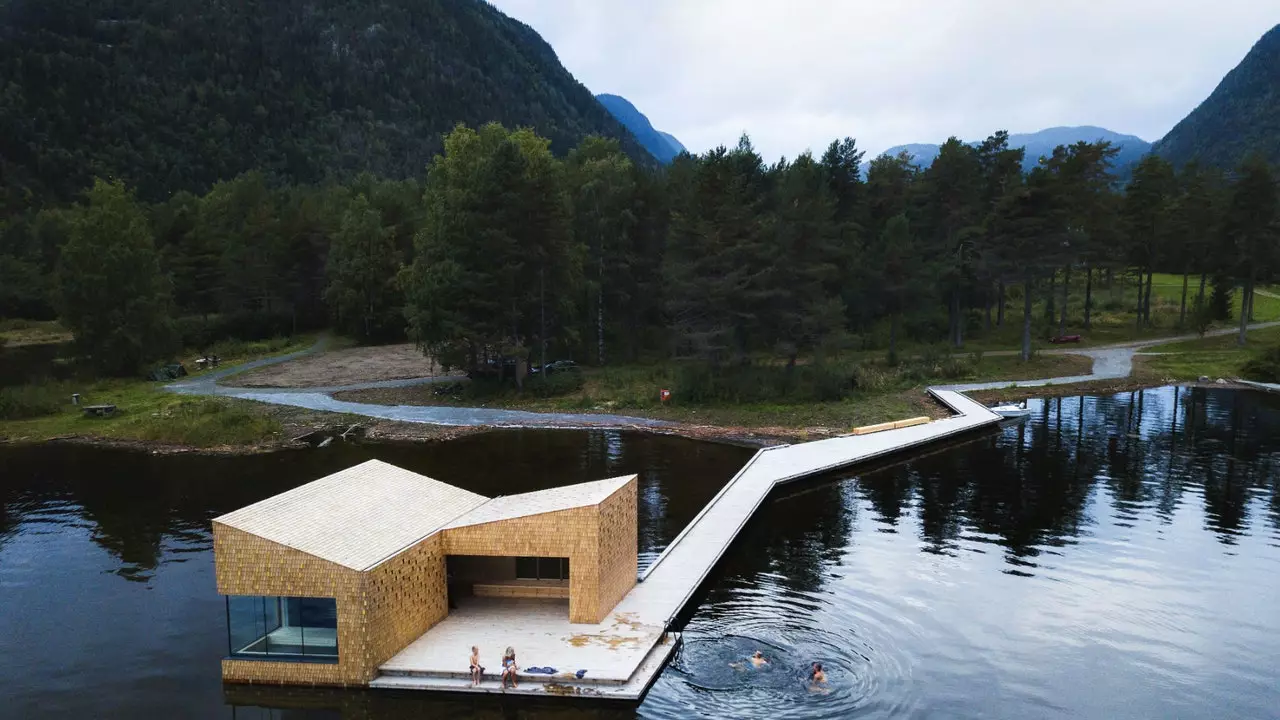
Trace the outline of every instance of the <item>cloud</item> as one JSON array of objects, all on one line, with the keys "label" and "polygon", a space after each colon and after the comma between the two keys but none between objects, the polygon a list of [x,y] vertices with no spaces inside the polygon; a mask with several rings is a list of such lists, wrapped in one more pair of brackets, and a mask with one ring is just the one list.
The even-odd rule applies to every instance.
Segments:
[{"label": "cloud", "polygon": [[593,91],[627,96],[660,129],[670,132],[695,152],[731,143],[745,130],[767,160],[795,156],[807,148],[819,153],[833,138],[850,135],[872,153],[907,142],[939,142],[952,134],[974,140],[999,129],[1028,132],[1059,125],[1097,125],[1156,141],[1201,101],[1277,20],[1272,4],[1253,0],[1133,0],[1057,2],[1032,0],[885,0],[881,2],[813,0],[495,0],[494,6],[533,27],[555,48],[564,66]]}]

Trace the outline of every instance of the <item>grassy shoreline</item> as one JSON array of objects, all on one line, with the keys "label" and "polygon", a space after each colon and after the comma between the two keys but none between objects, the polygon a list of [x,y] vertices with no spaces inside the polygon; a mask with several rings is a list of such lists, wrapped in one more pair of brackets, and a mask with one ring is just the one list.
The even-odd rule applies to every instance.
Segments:
[{"label": "grassy shoreline", "polygon": [[[787,402],[782,400],[734,403],[683,403],[670,366],[640,366],[583,370],[582,389],[556,397],[542,398],[511,392],[482,397],[454,397],[437,395],[432,385],[336,392],[334,399],[388,405],[449,406],[476,406],[544,412],[617,414],[670,421],[696,427],[714,426],[737,434],[762,434],[775,437],[796,438],[845,432],[854,427],[923,415],[941,417],[947,414],[923,392],[928,385],[1012,378],[1032,379],[1089,373],[1093,361],[1078,355],[1038,355],[1025,365],[1016,357],[1001,356],[976,359],[965,373],[950,377],[905,379],[889,375],[877,389],[856,390],[843,400],[820,402]],[[673,388],[673,400],[665,404],[659,400],[659,389]]]},{"label": "grassy shoreline", "polygon": [[[279,445],[286,425],[263,404],[236,399],[184,396],[163,389],[169,383],[135,378],[110,379],[73,379],[0,389],[13,406],[25,404],[11,412],[35,416],[0,420],[0,440],[16,443],[55,440],[93,441],[108,444],[136,444],[149,447],[217,449],[242,448],[248,450]],[[231,355],[224,356],[224,369],[257,359],[287,354],[313,346],[317,337],[308,335],[294,338],[235,344]],[[112,417],[85,417],[81,407],[71,404],[71,393],[79,393],[81,405],[112,404],[118,408]],[[214,370],[196,371],[190,375],[196,377]]]}]

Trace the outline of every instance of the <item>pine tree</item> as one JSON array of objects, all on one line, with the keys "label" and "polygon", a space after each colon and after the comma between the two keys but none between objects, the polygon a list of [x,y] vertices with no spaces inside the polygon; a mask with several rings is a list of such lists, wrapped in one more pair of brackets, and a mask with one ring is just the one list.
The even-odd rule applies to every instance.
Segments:
[{"label": "pine tree", "polygon": [[1241,286],[1239,317],[1238,345],[1246,345],[1255,284],[1258,280],[1267,278],[1277,261],[1277,236],[1278,200],[1276,182],[1266,161],[1256,154],[1242,164],[1232,189],[1226,217],[1224,238],[1233,251],[1234,274]]},{"label": "pine tree", "polygon": [[1150,305],[1151,283],[1154,267],[1161,257],[1162,248],[1168,240],[1171,232],[1170,210],[1177,188],[1176,179],[1172,166],[1159,156],[1149,155],[1139,163],[1126,190],[1123,213],[1128,239],[1128,256],[1130,265],[1135,268],[1139,283],[1137,322],[1139,327],[1148,326],[1150,322]]},{"label": "pine tree", "polygon": [[1215,263],[1213,248],[1215,227],[1217,222],[1209,173],[1193,161],[1184,166],[1178,176],[1179,193],[1176,200],[1172,220],[1173,240],[1170,245],[1170,255],[1183,276],[1179,316],[1179,327],[1185,326],[1188,303],[1190,275],[1199,268],[1199,286],[1193,302],[1194,307],[1203,309],[1205,305],[1205,285],[1211,269]]},{"label": "pine tree", "polygon": [[952,136],[943,144],[937,157],[922,177],[926,225],[934,255],[940,259],[940,284],[948,305],[949,343],[958,348],[963,346],[965,319],[966,296],[972,289],[973,271],[982,215],[983,178],[978,151]]},{"label": "pine tree", "polygon": [[888,358],[890,365],[898,362],[898,346],[902,317],[920,304],[921,291],[928,285],[927,273],[922,270],[926,263],[924,254],[913,236],[908,217],[903,213],[889,219],[873,250],[872,257],[879,268],[883,279],[881,293],[882,309],[890,317],[890,332]]},{"label": "pine tree", "polygon": [[1021,357],[1024,362],[1030,361],[1031,352],[1031,325],[1033,290],[1036,280],[1053,271],[1057,262],[1052,252],[1046,252],[1045,243],[1053,241],[1061,220],[1050,178],[1042,168],[1036,168],[1028,177],[1026,183],[1006,193],[996,210],[992,220],[992,231],[1000,249],[1002,266],[1018,269],[1017,274],[1023,285],[1023,324]]},{"label": "pine tree", "polygon": [[679,353],[688,352],[713,362],[744,358],[754,335],[760,328],[760,315],[769,293],[765,276],[769,269],[762,223],[765,194],[764,170],[760,158],[745,135],[732,152],[720,146],[697,159],[687,180],[689,192],[675,201],[664,261],[664,274],[667,279],[667,306]]},{"label": "pine tree", "polygon": [[586,248],[587,298],[584,304],[595,341],[595,362],[603,366],[606,359],[606,328],[635,295],[629,269],[637,217],[634,212],[636,189],[632,163],[622,153],[616,141],[591,136],[569,155],[567,161],[570,184],[573,188],[574,227],[577,240]]},{"label": "pine tree", "polygon": [[384,226],[381,213],[372,207],[364,194],[358,194],[342,216],[340,228],[334,237],[328,253],[327,269],[328,285],[324,293],[337,327],[366,342],[388,336],[398,327],[401,315],[400,298],[395,281],[400,262],[393,232]]},{"label": "pine tree", "polygon": [[845,311],[839,295],[841,279],[847,253],[836,217],[838,206],[823,167],[805,152],[792,163],[779,168],[773,190],[775,211],[769,234],[771,261],[763,281],[768,287],[769,298],[765,305],[767,335],[788,360],[788,368],[794,367],[799,352],[813,350],[843,330]]}]

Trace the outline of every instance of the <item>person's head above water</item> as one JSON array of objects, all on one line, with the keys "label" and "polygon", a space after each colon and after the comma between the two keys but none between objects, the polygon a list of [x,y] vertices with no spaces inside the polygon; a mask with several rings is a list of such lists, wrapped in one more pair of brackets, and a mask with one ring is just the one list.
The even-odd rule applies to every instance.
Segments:
[{"label": "person's head above water", "polygon": [[761,650],[756,650],[753,655],[754,658],[761,659],[763,658],[763,654]]}]

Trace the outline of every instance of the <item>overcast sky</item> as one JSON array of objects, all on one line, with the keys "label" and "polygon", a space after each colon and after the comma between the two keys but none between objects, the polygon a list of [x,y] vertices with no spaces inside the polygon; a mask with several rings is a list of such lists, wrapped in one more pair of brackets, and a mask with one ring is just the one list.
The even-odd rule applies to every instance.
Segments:
[{"label": "overcast sky", "polygon": [[1202,100],[1265,32],[1280,21],[1280,0],[543,0],[491,0],[499,9],[533,27],[555,48],[563,65],[592,91],[626,96],[659,129],[672,133],[694,153],[734,141],[745,130],[768,162],[812,148],[816,155],[835,137],[854,136],[869,157],[897,144],[942,141],[951,135],[977,140],[1000,128],[1023,133],[1060,125],[1097,125],[1155,142]]}]

